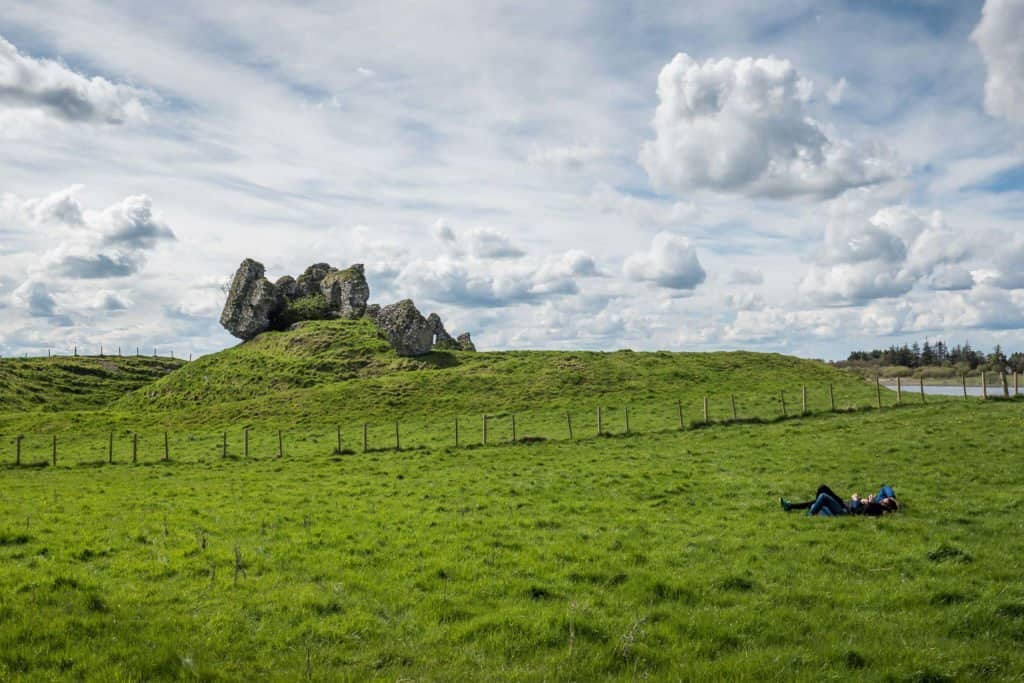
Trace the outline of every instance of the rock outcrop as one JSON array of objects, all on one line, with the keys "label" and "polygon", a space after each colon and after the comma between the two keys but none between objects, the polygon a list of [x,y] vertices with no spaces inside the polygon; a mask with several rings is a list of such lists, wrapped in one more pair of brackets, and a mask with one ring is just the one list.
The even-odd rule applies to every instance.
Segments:
[{"label": "rock outcrop", "polygon": [[231,334],[246,341],[265,331],[287,329],[306,320],[318,320],[334,318],[357,319],[364,316],[373,321],[400,356],[418,356],[427,354],[433,349],[476,351],[468,332],[453,340],[436,312],[425,318],[409,298],[382,308],[378,304],[367,305],[370,292],[362,264],[354,264],[343,271],[324,263],[312,264],[297,278],[285,275],[272,284],[265,276],[264,265],[246,258],[234,275],[220,321]]},{"label": "rock outcrop", "polygon": [[244,340],[250,339],[271,327],[272,319],[280,310],[282,302],[276,287],[265,276],[265,270],[263,265],[251,259],[245,259],[237,270],[231,283],[226,302],[220,318],[220,323],[233,335]]},{"label": "rock outcrop", "polygon": [[377,324],[399,356],[419,356],[429,353],[433,344],[434,333],[432,327],[416,307],[410,298],[382,307],[376,319]]},{"label": "rock outcrop", "polygon": [[440,317],[435,313],[431,313],[427,318],[427,322],[431,329],[434,336],[433,348],[439,350],[459,350],[460,347],[457,341],[449,335],[445,329]]},{"label": "rock outcrop", "polygon": [[474,352],[477,350],[471,339],[469,332],[465,332],[457,337],[456,341],[460,349],[464,351],[470,351]]},{"label": "rock outcrop", "polygon": [[337,313],[338,317],[349,319],[356,319],[364,315],[369,294],[369,288],[365,278],[363,264],[355,264],[343,271],[333,270],[326,274],[320,281],[320,291],[326,299],[331,310]]}]

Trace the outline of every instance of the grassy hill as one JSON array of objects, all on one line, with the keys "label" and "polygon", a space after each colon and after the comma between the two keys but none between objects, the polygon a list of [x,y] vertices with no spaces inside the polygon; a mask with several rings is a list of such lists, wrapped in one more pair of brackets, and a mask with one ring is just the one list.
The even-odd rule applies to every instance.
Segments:
[{"label": "grassy hill", "polygon": [[62,356],[49,358],[0,358],[0,412],[42,410],[47,411],[80,410],[104,407],[125,394],[150,383],[185,365],[183,361],[164,358],[107,356],[103,357]]}]

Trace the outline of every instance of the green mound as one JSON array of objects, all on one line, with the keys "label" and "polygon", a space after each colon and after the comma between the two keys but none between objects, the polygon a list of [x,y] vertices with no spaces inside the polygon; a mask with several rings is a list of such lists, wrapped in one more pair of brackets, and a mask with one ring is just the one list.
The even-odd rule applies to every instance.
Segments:
[{"label": "green mound", "polygon": [[475,353],[443,351],[412,359],[398,357],[369,320],[309,321],[288,332],[266,332],[253,340],[200,359],[122,399],[116,407],[132,412],[157,409],[182,410],[204,405],[203,420],[232,420],[241,415],[282,416],[293,422],[357,413],[367,418],[476,414],[485,412],[566,409],[589,411],[599,405],[657,404],[672,413],[678,401],[687,402],[687,418],[694,419],[692,405],[713,394],[715,419],[731,418],[731,400],[735,395],[741,417],[773,417],[779,413],[779,391],[787,391],[790,414],[801,410],[801,386],[813,386],[815,409],[828,402],[827,385],[834,385],[837,409],[870,402],[874,389],[863,381],[819,362],[772,354],[744,352],[689,353],[616,351],[597,352],[512,351]]},{"label": "green mound", "polygon": [[185,365],[184,361],[165,358],[105,356],[101,357],[86,357],[20,358],[0,359],[0,412],[35,410],[56,411],[104,407],[125,394],[150,383]]}]

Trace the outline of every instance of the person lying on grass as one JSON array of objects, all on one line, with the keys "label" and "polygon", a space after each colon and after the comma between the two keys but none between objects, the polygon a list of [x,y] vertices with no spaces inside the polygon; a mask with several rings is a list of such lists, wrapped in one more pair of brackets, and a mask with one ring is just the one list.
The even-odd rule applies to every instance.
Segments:
[{"label": "person lying on grass", "polygon": [[861,498],[857,493],[853,493],[848,504],[830,488],[823,484],[817,490],[815,500],[795,503],[780,497],[781,507],[787,512],[794,509],[808,509],[808,515],[835,516],[849,514],[873,516],[880,516],[889,512],[895,512],[900,508],[892,487],[884,484],[877,495]]}]

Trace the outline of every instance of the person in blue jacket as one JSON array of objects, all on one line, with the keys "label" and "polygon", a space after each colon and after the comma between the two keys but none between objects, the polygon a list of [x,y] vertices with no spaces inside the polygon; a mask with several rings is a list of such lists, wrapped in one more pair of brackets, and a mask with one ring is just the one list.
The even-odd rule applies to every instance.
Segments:
[{"label": "person in blue jacket", "polygon": [[851,514],[873,516],[880,516],[888,512],[895,512],[900,506],[893,489],[888,485],[883,485],[877,495],[861,498],[856,492],[852,495],[848,504],[829,487],[823,484],[817,489],[815,500],[803,502],[790,502],[784,498],[780,498],[781,507],[786,511],[797,509],[807,509],[807,515],[836,516]]}]

